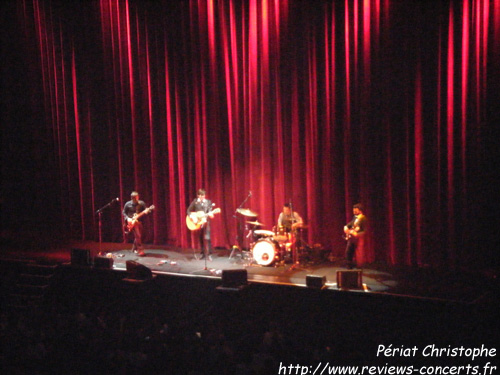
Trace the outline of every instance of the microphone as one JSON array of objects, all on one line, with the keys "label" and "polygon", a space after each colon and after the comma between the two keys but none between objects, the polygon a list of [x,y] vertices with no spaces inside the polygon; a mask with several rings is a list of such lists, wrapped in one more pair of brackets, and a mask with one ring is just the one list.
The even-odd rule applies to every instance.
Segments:
[{"label": "microphone", "polygon": [[116,198],[112,201],[117,202],[120,200],[118,196],[117,198]]},{"label": "microphone", "polygon": [[252,192],[250,190],[249,192],[249,196],[251,197],[252,196]]}]

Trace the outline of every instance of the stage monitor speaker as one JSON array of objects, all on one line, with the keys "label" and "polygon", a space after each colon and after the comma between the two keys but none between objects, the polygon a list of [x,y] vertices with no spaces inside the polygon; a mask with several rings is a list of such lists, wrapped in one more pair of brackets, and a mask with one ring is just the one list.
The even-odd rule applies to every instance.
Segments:
[{"label": "stage monitor speaker", "polygon": [[147,267],[135,261],[126,261],[126,267],[129,279],[142,280],[148,280],[153,278],[151,270]]},{"label": "stage monitor speaker", "polygon": [[321,289],[327,288],[326,287],[326,276],[311,275],[307,275],[306,278],[306,285],[308,288]]},{"label": "stage monitor speaker", "polygon": [[104,257],[98,256],[94,258],[94,267],[97,268],[108,269],[112,269],[113,267],[114,262],[113,258],[109,257]]},{"label": "stage monitor speaker", "polygon": [[90,250],[86,249],[80,249],[75,248],[71,249],[71,265],[84,266],[86,267],[91,265],[91,263]]},{"label": "stage monitor speaker", "polygon": [[222,273],[222,286],[225,287],[238,287],[243,285],[247,285],[247,278],[248,274],[246,269],[238,269],[236,270],[223,270]]},{"label": "stage monitor speaker", "polygon": [[340,289],[363,289],[362,280],[362,270],[345,270],[343,271],[337,271],[337,287]]},{"label": "stage monitor speaker", "polygon": [[248,276],[246,269],[241,270],[222,270],[222,285],[218,286],[216,289],[222,292],[227,293],[240,292],[246,289],[248,285],[247,276]]}]

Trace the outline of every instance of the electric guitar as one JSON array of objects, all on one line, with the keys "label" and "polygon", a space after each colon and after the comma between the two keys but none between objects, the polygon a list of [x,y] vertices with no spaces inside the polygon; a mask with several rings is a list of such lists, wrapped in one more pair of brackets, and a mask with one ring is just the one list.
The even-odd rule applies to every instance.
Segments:
[{"label": "electric guitar", "polygon": [[186,224],[188,228],[192,231],[195,231],[201,229],[207,221],[209,216],[220,213],[221,211],[220,207],[215,209],[207,213],[203,211],[192,212],[191,214],[186,216]]},{"label": "electric guitar", "polygon": [[156,209],[154,205],[152,205],[139,213],[135,213],[131,219],[133,220],[129,222],[127,219],[127,221],[124,225],[124,230],[126,234],[130,233],[140,218],[144,215],[149,214],[152,210]]}]

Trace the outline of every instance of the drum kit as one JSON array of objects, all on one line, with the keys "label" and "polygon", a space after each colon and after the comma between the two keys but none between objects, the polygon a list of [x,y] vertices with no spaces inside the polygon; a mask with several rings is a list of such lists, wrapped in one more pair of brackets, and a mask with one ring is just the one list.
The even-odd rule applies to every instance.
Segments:
[{"label": "drum kit", "polygon": [[[305,243],[303,237],[303,233],[307,226],[302,224],[295,225],[292,230],[288,231],[283,227],[273,227],[273,230],[261,229],[265,224],[257,220],[258,214],[246,208],[238,208],[236,211],[244,222],[244,226],[240,225],[239,228],[245,228],[245,233],[238,233],[238,240],[240,247],[249,250],[246,255],[246,259],[261,266],[276,266],[283,265],[289,261],[294,263],[294,266],[299,263],[299,254]],[[249,240],[245,248],[245,240]]]}]

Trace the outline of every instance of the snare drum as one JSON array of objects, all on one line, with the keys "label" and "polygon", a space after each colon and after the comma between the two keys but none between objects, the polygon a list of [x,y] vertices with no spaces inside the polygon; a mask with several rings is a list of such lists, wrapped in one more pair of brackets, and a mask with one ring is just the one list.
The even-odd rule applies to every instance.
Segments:
[{"label": "snare drum", "polygon": [[280,258],[279,253],[279,245],[273,239],[269,238],[263,238],[257,241],[254,245],[252,249],[253,258],[259,265],[268,266],[272,265],[274,262]]}]

